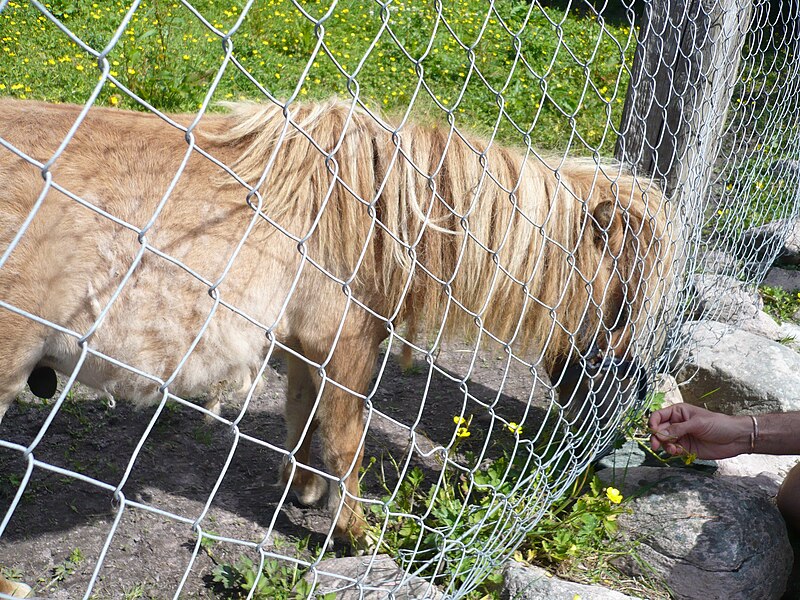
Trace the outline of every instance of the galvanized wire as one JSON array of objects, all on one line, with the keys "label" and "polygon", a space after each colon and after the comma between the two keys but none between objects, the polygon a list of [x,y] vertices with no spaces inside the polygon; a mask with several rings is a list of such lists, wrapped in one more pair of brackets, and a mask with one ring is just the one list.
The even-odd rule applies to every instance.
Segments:
[{"label": "galvanized wire", "polygon": [[[1,299],[0,308],[70,337],[79,349],[78,359],[33,441],[23,446],[0,437],[0,448],[20,454],[27,467],[0,523],[0,541],[36,470],[52,472],[92,486],[109,495],[115,511],[83,598],[91,598],[126,511],[144,511],[181,524],[195,541],[172,593],[176,599],[184,591],[205,540],[217,541],[259,553],[259,569],[267,560],[279,559],[308,569],[315,585],[322,574],[321,555],[311,558],[284,553],[269,544],[290,491],[286,485],[259,542],[212,534],[208,515],[242,442],[264,448],[288,465],[292,475],[301,467],[338,487],[344,499],[346,473],[334,474],[297,460],[298,450],[242,431],[240,425],[277,350],[303,361],[321,380],[310,415],[315,416],[327,388],[341,389],[364,403],[365,419],[361,448],[374,421],[380,419],[407,433],[412,450],[397,463],[397,477],[386,498],[362,491],[363,504],[380,508],[378,545],[396,519],[414,520],[420,531],[416,547],[395,557],[403,568],[438,585],[447,598],[463,598],[508,558],[556,500],[562,496],[599,453],[611,446],[628,413],[642,405],[631,370],[606,370],[601,386],[617,385],[616,403],[590,402],[576,413],[563,405],[546,374],[541,357],[517,354],[512,345],[524,325],[521,317],[510,339],[502,339],[483,326],[488,306],[499,302],[496,281],[511,279],[525,294],[525,305],[553,310],[570,301],[565,290],[555,307],[528,293],[530,281],[520,280],[497,259],[485,303],[476,311],[451,291],[462,263],[447,277],[440,277],[416,257],[421,237],[438,226],[431,217],[431,202],[417,239],[404,239],[376,218],[376,206],[392,171],[401,160],[429,183],[430,198],[453,207],[435,183],[446,157],[455,144],[465,144],[476,157],[475,193],[493,185],[514,201],[522,179],[509,185],[493,173],[486,156],[509,128],[524,151],[524,162],[545,164],[559,182],[565,165],[579,153],[595,163],[594,187],[619,181],[624,166],[608,157],[608,145],[594,146],[576,124],[589,95],[604,95],[590,76],[594,65],[604,59],[601,40],[609,37],[622,57],[644,36],[633,21],[641,6],[625,5],[629,34],[621,40],[606,25],[607,14],[588,3],[568,4],[567,11],[581,12],[600,26],[600,34],[588,58],[572,49],[561,19],[537,1],[528,4],[516,25],[490,0],[473,40],[461,39],[441,0],[427,5],[429,39],[422,50],[407,49],[395,20],[396,2],[374,2],[381,22],[370,45],[351,70],[336,56],[328,27],[340,3],[336,1],[318,18],[299,0],[291,4],[311,25],[315,41],[293,91],[283,100],[236,55],[238,35],[256,3],[245,2],[230,29],[222,30],[199,6],[184,0],[180,6],[218,39],[224,53],[191,123],[185,127],[112,75],[108,57],[141,7],[141,0],[132,1],[106,45],[98,50],[54,14],[49,5],[33,0],[29,4],[97,63],[98,81],[55,153],[40,162],[0,136],[1,152],[12,153],[42,173],[42,190],[0,257],[0,270],[18,248],[49,194],[56,191],[109,223],[135,233],[139,249],[90,328],[77,332]],[[722,275],[751,291],[762,279],[797,217],[800,185],[798,6],[792,3],[771,20],[769,2],[755,0],[741,53],[709,68],[714,72],[735,71],[738,96],[730,105],[694,104],[710,71],[691,73],[685,89],[675,77],[666,99],[655,99],[645,114],[634,114],[628,126],[639,127],[653,113],[687,105],[678,125],[707,120],[723,124],[720,132],[697,124],[687,150],[670,157],[678,171],[653,173],[635,164],[625,165],[650,186],[661,185],[670,201],[682,203],[675,212],[675,250],[678,256],[669,301],[677,310],[663,323],[657,306],[651,306],[644,327],[665,333],[635,340],[629,352],[643,358],[648,379],[672,370],[690,321],[719,318],[720,307],[708,304],[700,315],[693,307],[697,274]],[[110,85],[184,136],[186,147],[172,180],[143,226],[128,222],[64,187],[51,172],[106,87]],[[37,459],[37,450],[89,359],[103,361],[151,381],[158,391],[157,406],[118,479],[109,482]],[[92,346],[93,338],[145,259],[175,266],[204,288],[211,298],[200,327],[170,373],[149,373]],[[199,514],[183,514],[126,497],[125,487],[168,402],[174,402],[230,429],[231,445]],[[190,159],[198,156],[215,164],[240,186],[252,216],[216,278],[206,277],[148,239],[182,179]],[[241,318],[268,340],[267,350],[234,418],[219,415],[171,392],[170,387],[205,338],[216,314],[227,311]],[[236,70],[260,92],[260,101],[279,105],[286,119],[259,179],[252,184],[197,143],[196,130],[211,107],[224,75]],[[435,281],[445,290],[446,306],[430,340],[417,340],[394,326],[403,299],[387,315],[378,312],[352,290],[376,236],[386,233],[412,261],[415,276]],[[224,286],[257,225],[264,223],[297,247],[298,264],[284,302],[271,323],[226,300]],[[264,207],[281,147],[294,135],[303,136],[317,151],[331,178],[310,228],[302,236],[290,231]],[[346,307],[326,357],[313,359],[276,336],[276,328],[295,299],[300,279],[309,272],[319,273],[342,289]],[[372,218],[359,258],[349,274],[336,273],[309,253],[309,242],[329,212],[335,184],[344,187]],[[377,365],[375,381],[366,393],[356,392],[327,374],[349,311],[366,311],[388,328],[388,348]],[[332,149],[323,145],[293,117],[305,82],[320,57],[330,61],[344,79],[349,105],[341,137]],[[341,178],[338,151],[357,114],[368,114],[396,145],[387,172],[371,197],[362,197]],[[359,77],[378,45],[389,41],[401,53],[416,79],[405,113],[390,123],[363,90]],[[530,437],[516,440],[513,454],[526,459],[527,473],[517,479],[506,473],[499,488],[487,490],[475,477],[493,457],[494,441],[511,423],[503,409],[503,394],[520,368],[528,373],[530,390],[520,422]],[[425,446],[420,423],[438,408],[430,397],[436,379],[449,381],[459,392],[461,419],[480,411],[489,424],[471,462],[454,452],[458,445],[458,430]],[[388,368],[391,351],[409,345],[424,364],[425,384],[416,414],[397,419],[375,400]],[[563,149],[549,156],[536,149],[541,109],[529,123],[517,122],[505,103],[518,72],[538,83],[541,105],[548,101],[567,126]],[[417,101],[429,102],[447,134],[438,165],[432,170],[417,164],[401,140],[408,135]],[[441,101],[427,72],[438,35],[458,47],[469,67],[452,102]],[[477,324],[468,345],[468,366],[455,374],[438,363],[445,323],[455,312],[467,315]],[[438,458],[443,465],[430,489],[429,504],[408,515],[396,503],[413,466],[413,459]],[[453,474],[465,482],[468,499],[487,492],[493,496],[486,511],[465,503],[451,527],[431,526],[430,517]],[[474,83],[495,100],[497,112],[483,149],[471,144],[471,121],[458,112]],[[494,399],[481,399],[470,385],[484,343],[495,343],[504,352]],[[523,39],[534,15],[545,17],[558,41],[548,67],[540,73]],[[632,64],[623,62],[607,100],[603,140],[626,132],[610,118],[612,102],[625,97],[629,77],[645,90],[657,73],[632,73]],[[585,74],[585,85],[576,91],[573,107],[562,105],[550,87],[557,60],[563,55]],[[500,27],[499,42],[512,57],[503,76],[485,71],[478,59],[491,21]],[[472,208],[464,215],[450,208],[463,232],[462,258],[469,243],[496,257],[508,245],[511,223],[493,249],[469,228]],[[575,251],[546,231],[558,216],[554,208],[540,226],[542,237],[571,257]],[[581,200],[563,182],[555,188],[551,206]],[[717,41],[700,36],[676,53],[691,57]],[[693,146],[714,143],[718,134],[722,150],[711,157],[690,152]],[[772,237],[753,236],[750,228],[764,221],[778,222]],[[535,395],[546,396],[546,419],[535,421],[533,411]],[[706,8],[697,4],[681,23],[701,23]],[[350,581],[355,589],[383,591],[364,577]],[[438,538],[437,553],[419,548],[425,534]],[[593,274],[574,271],[585,287],[593,285]],[[668,39],[679,26],[671,24],[654,34]],[[762,191],[766,185],[779,187],[780,201]],[[468,564],[469,570],[456,579],[446,574]],[[341,500],[334,509],[333,522],[347,508]],[[538,265],[532,277],[547,277],[545,265]],[[540,345],[546,348],[556,337],[555,327]],[[407,298],[412,278],[410,273],[401,297]],[[637,243],[635,231],[627,231],[627,243]],[[586,221],[580,235],[593,235]],[[328,529],[326,543],[333,543],[333,527]],[[647,293],[640,282],[632,294]],[[309,420],[300,439],[313,429]],[[9,5],[0,1],[0,16]],[[577,361],[588,369],[587,356]]]}]

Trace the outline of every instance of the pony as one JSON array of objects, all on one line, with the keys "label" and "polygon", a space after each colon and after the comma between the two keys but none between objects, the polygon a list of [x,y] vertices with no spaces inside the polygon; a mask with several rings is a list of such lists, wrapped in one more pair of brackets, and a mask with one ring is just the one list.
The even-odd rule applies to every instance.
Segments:
[{"label": "pony", "polygon": [[[221,388],[252,394],[270,353],[280,350],[287,362],[286,453],[281,476],[305,505],[320,502],[327,493],[334,535],[360,539],[365,529],[357,479],[364,452],[364,409],[382,342],[389,338],[406,349],[427,350],[419,340],[432,331],[438,338],[485,334],[513,353],[523,354],[573,402],[578,381],[566,374],[577,365],[640,362],[658,338],[658,316],[670,294],[676,233],[669,203],[654,182],[630,175],[622,166],[583,159],[546,159],[529,148],[510,147],[454,127],[406,120],[399,123],[344,100],[292,104],[232,103],[221,113],[164,116],[112,109],[2,99],[0,111],[0,418],[27,382],[40,396],[55,392],[54,371],[77,374],[77,380],[108,395],[147,404],[171,395],[192,399]],[[327,478],[311,467],[311,436],[319,435]]]}]

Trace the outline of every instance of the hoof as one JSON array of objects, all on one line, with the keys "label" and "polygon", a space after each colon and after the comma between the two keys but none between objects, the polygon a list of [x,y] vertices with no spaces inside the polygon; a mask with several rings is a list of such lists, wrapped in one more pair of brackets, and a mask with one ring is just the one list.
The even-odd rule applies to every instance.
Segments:
[{"label": "hoof", "polygon": [[0,577],[0,592],[15,598],[29,598],[32,594],[32,588],[24,583],[13,581]]},{"label": "hoof", "polygon": [[318,505],[328,492],[328,483],[324,478],[314,473],[309,472],[298,466],[292,475],[291,465],[285,456],[282,462],[280,482],[284,485],[289,484],[292,491],[301,505],[308,507]]},{"label": "hoof", "polygon": [[[303,486],[298,486],[292,485],[292,489],[300,503],[304,506],[315,506],[319,504],[322,499],[328,492],[328,485],[324,478],[316,474],[311,474],[303,479]],[[298,480],[296,475],[295,480]]]}]

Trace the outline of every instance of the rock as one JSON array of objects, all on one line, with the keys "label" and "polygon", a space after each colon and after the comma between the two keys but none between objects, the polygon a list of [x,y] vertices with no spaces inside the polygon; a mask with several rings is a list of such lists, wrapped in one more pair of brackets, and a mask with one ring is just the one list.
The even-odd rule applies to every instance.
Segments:
[{"label": "rock", "polygon": [[800,409],[800,354],[777,342],[715,322],[687,323],[682,333],[687,341],[677,355],[679,369],[675,377],[681,388],[684,401],[728,414],[745,413],[783,412]]},{"label": "rock", "polygon": [[612,451],[607,455],[598,460],[594,467],[597,472],[602,469],[629,468],[642,465],[647,460],[648,456],[634,440],[627,440],[621,447]]},{"label": "rock", "polygon": [[395,563],[392,558],[384,554],[372,556],[349,557],[324,560],[306,574],[305,578],[309,583],[313,582],[316,573],[315,598],[333,592],[337,600],[439,600],[444,596],[434,585],[419,577],[409,575]]},{"label": "rock", "polygon": [[709,274],[731,274],[739,271],[739,264],[736,258],[732,255],[721,250],[715,249],[703,250],[698,252],[696,264],[696,271]]},{"label": "rock", "polygon": [[683,402],[682,395],[677,383],[677,382],[673,376],[668,374],[660,374],[656,376],[654,384],[654,391],[657,393],[662,393],[663,395],[662,407],[666,407]]},{"label": "rock", "polygon": [[779,456],[752,454],[745,454],[730,458],[717,460],[716,476],[749,477],[771,497],[775,497],[783,480],[794,465],[800,462],[800,456]]},{"label": "rock", "polygon": [[694,292],[696,306],[695,315],[697,319],[710,320],[735,324],[752,318],[763,309],[763,302],[756,289],[748,289],[743,282],[729,276],[712,274],[697,274],[691,277],[691,282]]},{"label": "rock", "polygon": [[663,579],[676,599],[697,600],[780,599],[784,591],[793,559],[784,521],[774,505],[762,490],[745,479],[713,477],[684,469],[640,467],[624,471],[602,471],[597,475],[620,489],[625,497],[645,491],[628,502],[632,512],[618,517],[620,532],[633,541],[637,540],[636,553],[646,567],[631,556],[621,557],[618,567],[630,575],[652,576],[651,569]]},{"label": "rock", "polygon": [[768,272],[762,283],[769,286],[781,288],[788,291],[800,290],[800,270],[792,269],[786,269],[778,267],[773,267]]},{"label": "rock", "polygon": [[800,353],[800,326],[793,323],[782,323],[779,327],[779,335],[778,340],[784,345]]},{"label": "rock", "polygon": [[800,223],[795,219],[785,219],[776,221],[757,227],[752,228],[744,232],[742,236],[740,251],[742,256],[756,256],[761,262],[772,263],[779,265],[800,265]]},{"label": "rock", "polygon": [[504,582],[501,596],[502,600],[572,600],[578,596],[581,600],[625,600],[635,598],[600,586],[580,584],[563,580],[551,575],[543,569],[511,561],[506,566],[504,573]]},{"label": "rock", "polygon": [[764,304],[758,292],[737,279],[723,275],[711,274],[696,274],[691,278],[695,300],[695,319],[700,320],[711,320],[734,325],[743,330],[774,340],[779,338],[779,326],[772,317],[763,311]]},{"label": "rock", "polygon": [[757,313],[748,318],[741,319],[736,325],[739,329],[768,339],[777,341],[781,337],[780,330],[780,326],[770,315],[763,311],[758,311]]}]

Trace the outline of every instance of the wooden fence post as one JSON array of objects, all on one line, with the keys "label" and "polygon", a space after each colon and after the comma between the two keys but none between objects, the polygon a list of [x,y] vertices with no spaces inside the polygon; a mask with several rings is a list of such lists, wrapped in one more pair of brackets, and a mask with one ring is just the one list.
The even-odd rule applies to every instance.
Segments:
[{"label": "wooden fence post", "polygon": [[693,212],[689,206],[700,207],[699,194],[705,193],[713,165],[719,152],[721,135],[738,72],[743,43],[749,29],[752,12],[752,0],[646,0],[639,27],[639,39],[624,107],[615,154],[620,161],[635,167],[638,172],[652,175],[664,185],[668,195],[684,209]]}]

